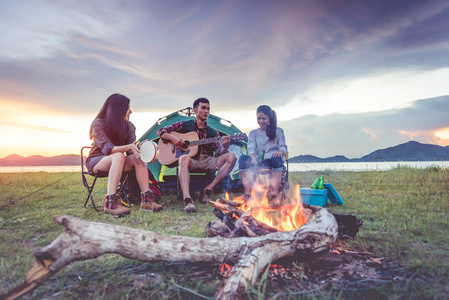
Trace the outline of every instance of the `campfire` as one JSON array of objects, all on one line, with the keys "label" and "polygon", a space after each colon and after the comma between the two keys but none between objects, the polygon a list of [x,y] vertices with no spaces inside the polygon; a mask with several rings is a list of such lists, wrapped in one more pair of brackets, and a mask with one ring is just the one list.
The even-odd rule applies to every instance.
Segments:
[{"label": "campfire", "polygon": [[298,184],[292,192],[287,193],[282,205],[276,206],[271,206],[268,197],[268,190],[260,186],[256,189],[252,191],[250,199],[245,201],[242,195],[230,200],[227,192],[224,198],[221,197],[211,203],[214,208],[214,213],[218,219],[205,227],[206,235],[210,237],[214,236],[233,237],[247,236],[251,237],[258,236],[278,231],[290,231],[298,229],[308,221],[310,217],[311,211],[303,207],[300,194],[300,187]]}]

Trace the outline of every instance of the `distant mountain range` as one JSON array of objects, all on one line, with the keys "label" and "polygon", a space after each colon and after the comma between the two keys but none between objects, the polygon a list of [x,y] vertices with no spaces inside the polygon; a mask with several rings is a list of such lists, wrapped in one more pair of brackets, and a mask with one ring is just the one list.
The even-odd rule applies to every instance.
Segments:
[{"label": "distant mountain range", "polygon": [[[366,162],[389,161],[449,161],[449,146],[444,147],[430,144],[423,144],[415,141],[411,141],[406,143],[384,149],[378,150],[360,158],[349,159],[342,155],[325,158],[321,158],[311,155],[301,155],[289,158],[289,161],[293,163],[335,162]],[[0,166],[51,166],[74,165],[80,165],[80,155],[64,155],[52,157],[36,156],[23,157],[15,154],[0,159]]]},{"label": "distant mountain range", "polygon": [[444,147],[431,144],[423,144],[415,141],[411,141],[406,143],[384,149],[377,150],[360,158],[349,159],[344,156],[336,156],[325,158],[321,158],[311,155],[301,155],[290,158],[289,162],[299,163],[300,162],[304,163],[321,162],[367,162],[390,161],[449,161],[449,146]]},{"label": "distant mountain range", "polygon": [[52,166],[75,165],[80,165],[81,163],[80,159],[80,155],[63,155],[51,157],[47,157],[36,155],[35,156],[23,157],[19,155],[14,154],[8,156],[4,158],[0,158],[0,166]]}]

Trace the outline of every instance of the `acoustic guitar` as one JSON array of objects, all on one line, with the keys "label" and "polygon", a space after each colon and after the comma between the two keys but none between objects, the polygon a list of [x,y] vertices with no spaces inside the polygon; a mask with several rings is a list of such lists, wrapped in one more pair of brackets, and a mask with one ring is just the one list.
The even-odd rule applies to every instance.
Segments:
[{"label": "acoustic guitar", "polygon": [[[201,145],[217,142],[221,140],[222,136],[210,138],[199,140],[198,134],[194,131],[186,133],[171,132],[169,133],[178,137],[185,142],[182,148],[178,149],[169,141],[165,141],[161,138],[158,143],[159,149],[159,155],[158,159],[160,163],[164,165],[169,167],[173,167],[177,165],[179,157],[182,155],[187,155],[191,157],[195,156],[198,152],[198,146]],[[239,134],[234,134],[229,136],[231,140],[243,140],[247,139],[247,135],[244,132]]]}]

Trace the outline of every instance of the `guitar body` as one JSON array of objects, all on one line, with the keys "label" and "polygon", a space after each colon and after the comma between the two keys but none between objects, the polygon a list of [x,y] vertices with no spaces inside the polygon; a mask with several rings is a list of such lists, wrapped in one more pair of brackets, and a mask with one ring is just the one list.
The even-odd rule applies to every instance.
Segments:
[{"label": "guitar body", "polygon": [[191,157],[195,156],[198,152],[198,145],[190,145],[192,141],[196,141],[199,139],[196,132],[193,131],[186,133],[170,132],[170,134],[175,135],[181,139],[186,143],[182,149],[176,149],[171,142],[164,142],[161,138],[158,143],[159,149],[159,155],[158,159],[160,163],[168,167],[173,167],[177,166],[179,157],[182,155],[187,155]]},{"label": "guitar body", "polygon": [[[178,165],[178,159],[183,155],[187,155],[193,158],[198,152],[198,146],[206,144],[220,141],[223,137],[216,137],[199,140],[198,134],[193,131],[187,133],[169,132],[184,141],[184,145],[182,149],[176,149],[171,142],[166,142],[160,139],[158,144],[159,148],[159,162],[164,165],[168,167],[174,167]],[[236,140],[243,140],[247,139],[247,135],[243,133],[239,133],[228,136],[231,141]]]}]

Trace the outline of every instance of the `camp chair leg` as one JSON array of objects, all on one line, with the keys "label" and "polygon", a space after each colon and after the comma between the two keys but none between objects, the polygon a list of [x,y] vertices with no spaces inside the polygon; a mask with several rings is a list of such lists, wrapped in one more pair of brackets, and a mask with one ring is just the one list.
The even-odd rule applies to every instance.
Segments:
[{"label": "camp chair leg", "polygon": [[87,183],[87,179],[86,178],[85,185],[88,191],[88,195],[85,202],[84,207],[85,209],[90,198],[93,208],[97,211],[102,211],[98,209],[97,208],[93,199],[92,192],[96,182],[97,178],[97,176],[96,175],[90,187]]}]

